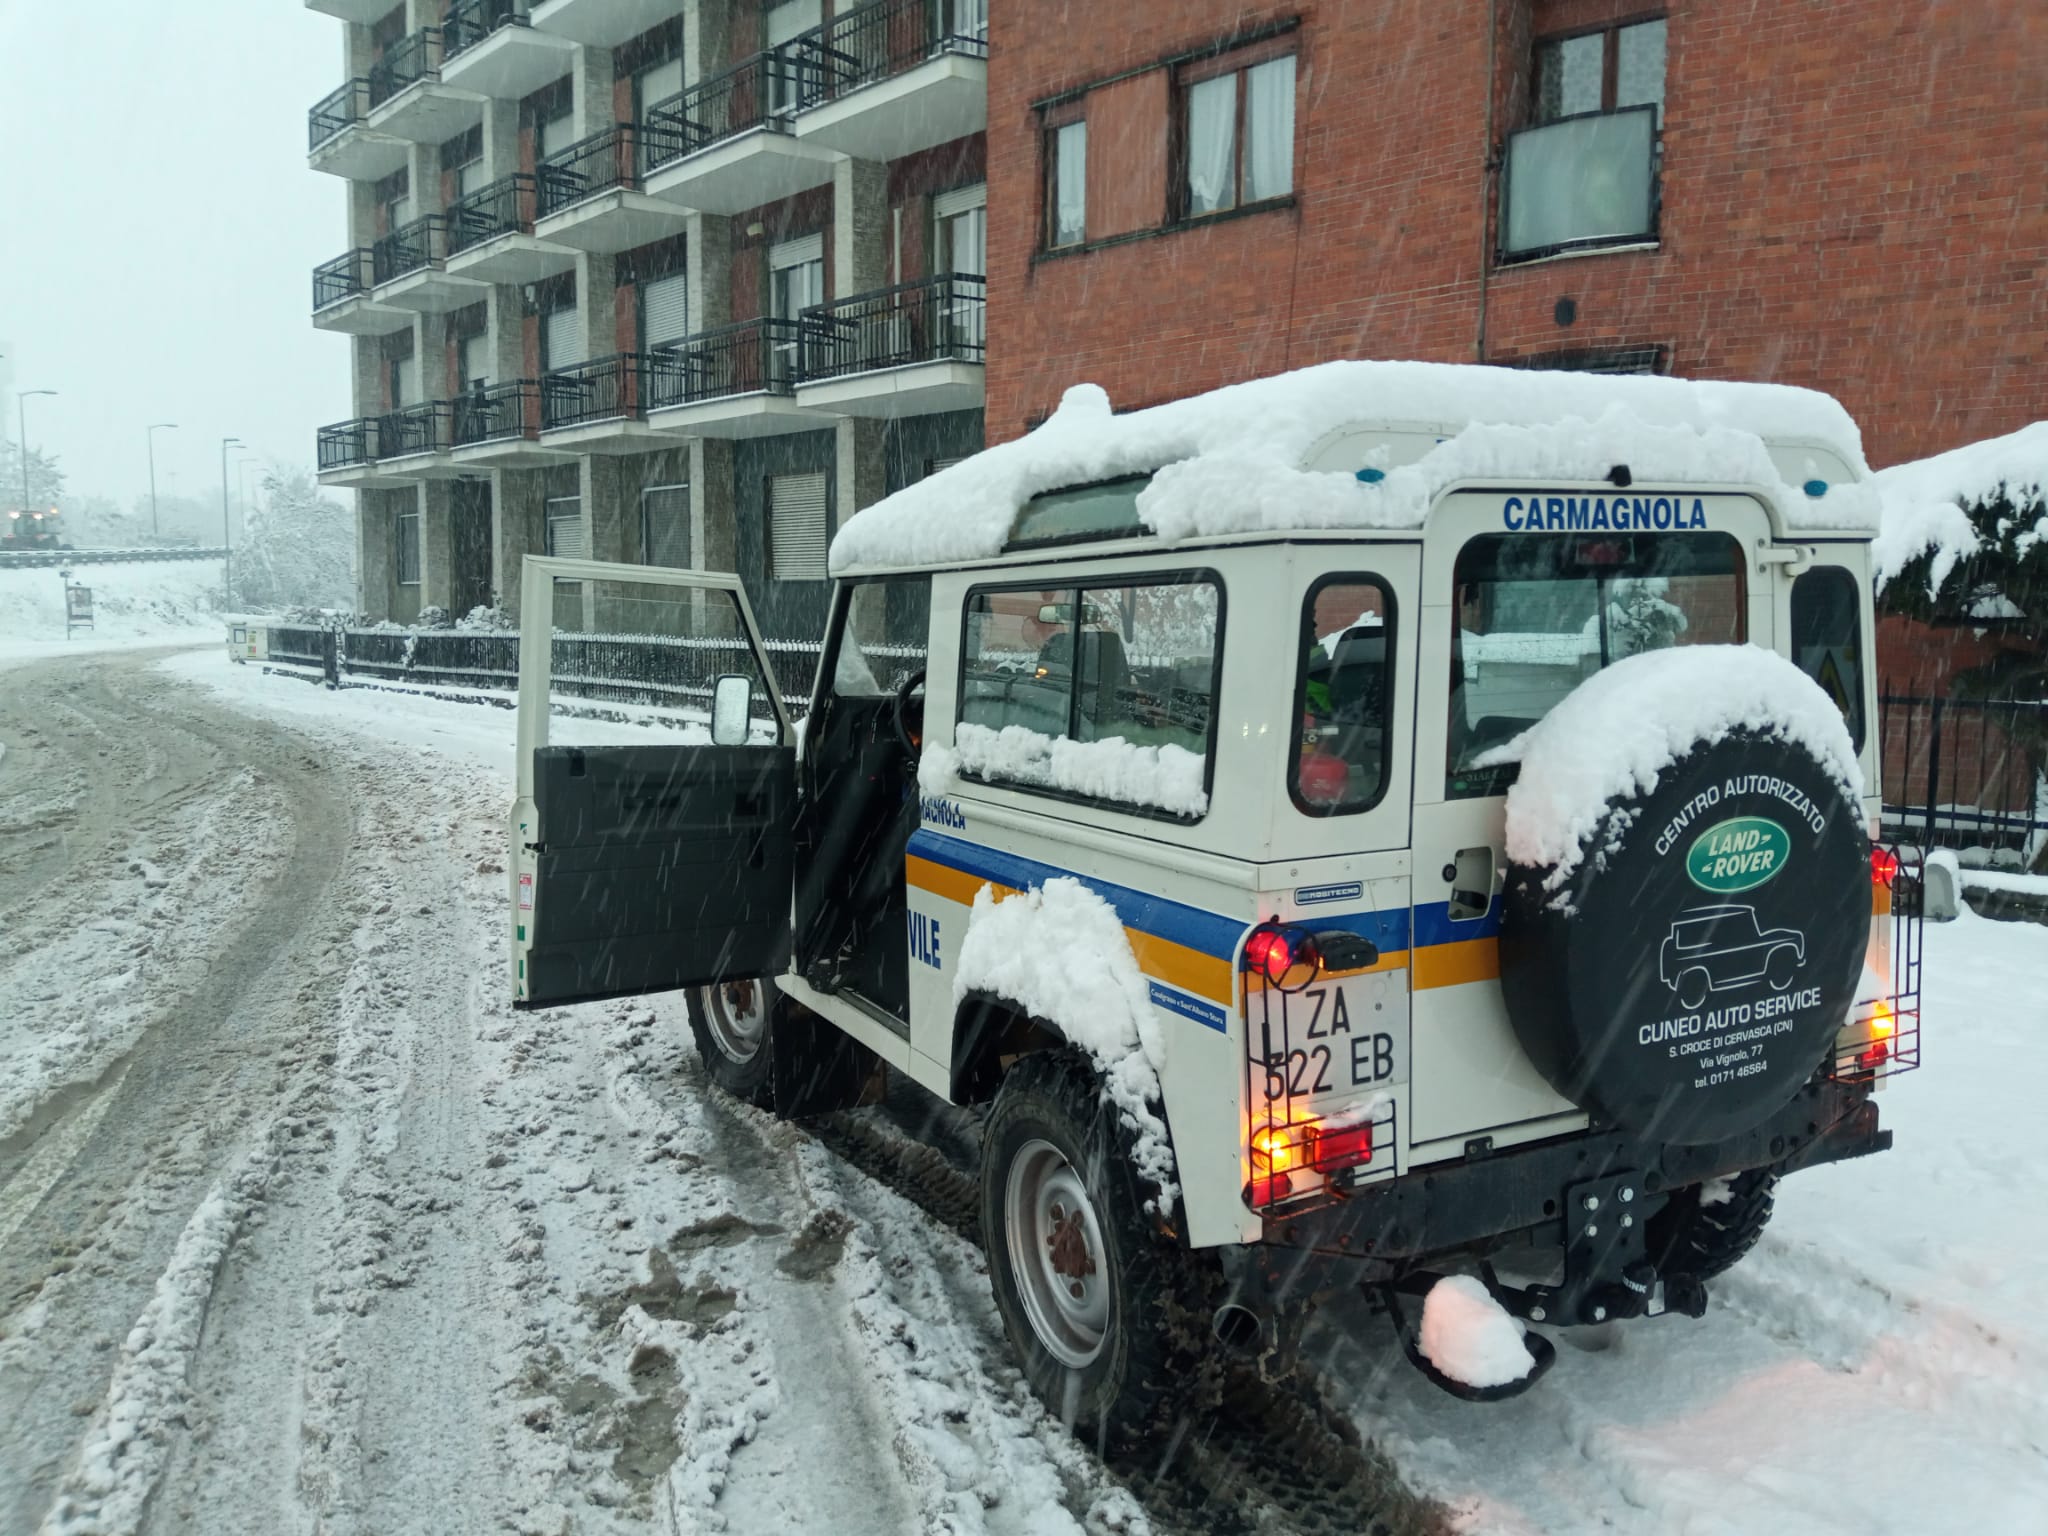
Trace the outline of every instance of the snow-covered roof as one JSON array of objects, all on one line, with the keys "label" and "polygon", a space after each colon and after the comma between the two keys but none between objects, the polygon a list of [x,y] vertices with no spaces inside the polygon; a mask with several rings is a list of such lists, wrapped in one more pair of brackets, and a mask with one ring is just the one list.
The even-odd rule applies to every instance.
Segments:
[{"label": "snow-covered roof", "polygon": [[[1122,476],[1154,473],[1136,506],[1143,525],[1164,540],[1292,530],[1416,529],[1441,491],[1460,481],[1500,479],[1533,483],[1599,482],[1619,462],[1645,483],[1755,484],[1768,491],[1785,527],[1861,531],[1877,527],[1857,425],[1831,396],[1798,387],[1410,362],[1340,360],[1119,416],[1099,386],[1075,385],[1045,425],[897,492],[852,517],[833,540],[831,568],[954,564],[999,555],[1019,509],[1035,495]],[[1355,462],[1324,462],[1351,437],[1377,432],[1390,439]],[[1850,480],[1815,498],[1796,488],[1810,478],[1840,480],[1845,469]],[[1385,478],[1362,483],[1356,470],[1381,468]]]},{"label": "snow-covered roof", "polygon": [[[1929,574],[1929,590],[1938,589],[1956,563],[1978,549],[1979,537],[1963,509],[1964,504],[1987,500],[2006,485],[2017,495],[2038,494],[2048,485],[2048,421],[2040,421],[2001,437],[1989,439],[1878,472],[1872,479],[1881,499],[1882,528],[1872,547],[1876,583],[1880,588],[1918,555],[1931,549],[1936,553]],[[2033,530],[2033,539],[2048,538],[2048,518]]]}]

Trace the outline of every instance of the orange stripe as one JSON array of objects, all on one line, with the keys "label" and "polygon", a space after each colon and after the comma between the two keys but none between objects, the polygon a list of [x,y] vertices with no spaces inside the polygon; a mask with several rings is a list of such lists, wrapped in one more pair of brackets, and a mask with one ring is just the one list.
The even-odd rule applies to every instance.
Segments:
[{"label": "orange stripe", "polygon": [[1414,989],[1418,990],[1496,980],[1499,975],[1498,939],[1491,937],[1427,946],[1415,951],[1412,964]]}]

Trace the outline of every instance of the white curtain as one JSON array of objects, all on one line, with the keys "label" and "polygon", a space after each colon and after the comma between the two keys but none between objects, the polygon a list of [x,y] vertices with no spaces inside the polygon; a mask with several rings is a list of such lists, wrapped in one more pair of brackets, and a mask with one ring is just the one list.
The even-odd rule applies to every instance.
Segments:
[{"label": "white curtain", "polygon": [[1236,75],[1224,75],[1193,85],[1188,94],[1188,162],[1189,212],[1199,214],[1233,206],[1235,199],[1234,175],[1236,100]]},{"label": "white curtain", "polygon": [[1291,190],[1294,121],[1295,59],[1291,55],[1270,61],[1247,71],[1247,150],[1245,170],[1245,197],[1248,202],[1287,195]]},{"label": "white curtain", "polygon": [[1057,132],[1057,186],[1056,190],[1057,244],[1078,243],[1085,238],[1086,152],[1086,123],[1078,122],[1063,126]]}]

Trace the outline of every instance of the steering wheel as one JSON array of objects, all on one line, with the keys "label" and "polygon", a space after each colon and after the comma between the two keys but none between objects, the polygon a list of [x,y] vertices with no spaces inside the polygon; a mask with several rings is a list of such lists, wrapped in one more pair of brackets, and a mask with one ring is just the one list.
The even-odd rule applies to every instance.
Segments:
[{"label": "steering wheel", "polygon": [[914,766],[921,753],[922,721],[922,700],[916,702],[916,717],[914,725],[909,715],[913,707],[911,696],[914,690],[922,688],[927,672],[921,667],[909,674],[895,690],[892,713],[892,726],[898,744]]}]

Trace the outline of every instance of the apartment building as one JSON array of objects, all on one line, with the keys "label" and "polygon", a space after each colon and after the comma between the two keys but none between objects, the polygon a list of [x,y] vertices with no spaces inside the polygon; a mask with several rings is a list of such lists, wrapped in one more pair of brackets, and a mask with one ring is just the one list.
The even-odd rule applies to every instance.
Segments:
[{"label": "apartment building", "polygon": [[534,552],[741,572],[768,633],[806,639],[822,630],[828,537],[850,512],[983,446],[988,0],[306,0],[345,24],[340,85],[309,112],[309,164],[346,186],[348,249],[313,273],[313,324],[352,336],[355,415],[318,433],[320,482],[357,491],[361,608],[394,620],[517,602],[519,560]]}]

